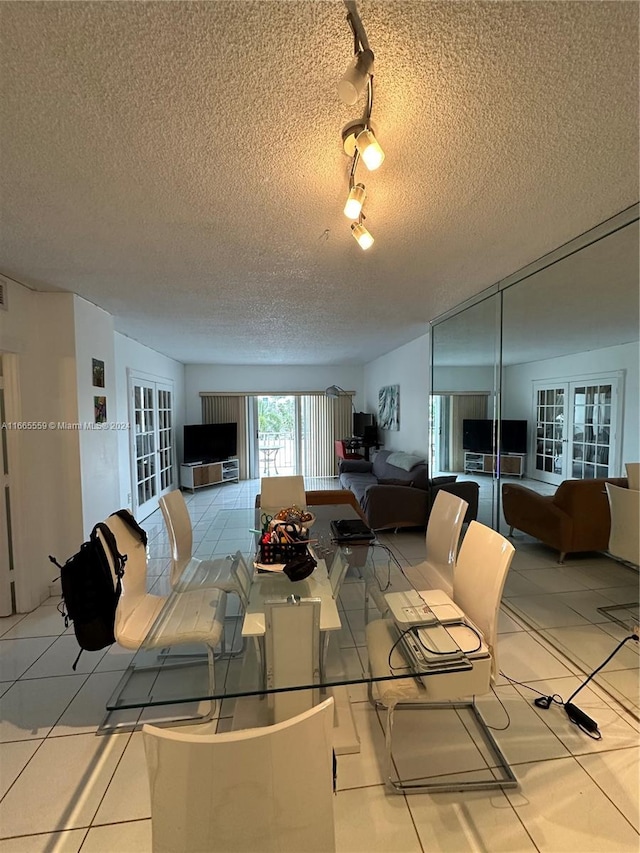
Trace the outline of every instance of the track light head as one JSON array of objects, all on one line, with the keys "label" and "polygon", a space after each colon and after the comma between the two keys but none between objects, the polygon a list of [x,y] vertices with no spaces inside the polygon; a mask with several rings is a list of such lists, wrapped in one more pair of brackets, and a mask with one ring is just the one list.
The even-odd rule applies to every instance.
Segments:
[{"label": "track light head", "polygon": [[374,239],[365,226],[360,222],[356,223],[352,223],[351,227],[352,233],[354,237],[362,249],[366,250],[370,248],[374,241]]},{"label": "track light head", "polygon": [[370,171],[377,169],[383,163],[385,155],[375,136],[374,127],[369,123],[365,123],[361,118],[347,124],[342,131],[342,138],[344,151],[350,157],[354,156],[357,149],[365,164]]},{"label": "track light head", "polygon": [[363,184],[359,183],[351,187],[344,209],[345,216],[349,219],[356,220],[360,217],[366,194],[365,188]]},{"label": "track light head", "polygon": [[372,50],[366,49],[355,54],[338,84],[338,91],[340,99],[347,105],[354,105],[363,93],[367,85],[369,77],[373,72],[373,66],[374,56]]}]

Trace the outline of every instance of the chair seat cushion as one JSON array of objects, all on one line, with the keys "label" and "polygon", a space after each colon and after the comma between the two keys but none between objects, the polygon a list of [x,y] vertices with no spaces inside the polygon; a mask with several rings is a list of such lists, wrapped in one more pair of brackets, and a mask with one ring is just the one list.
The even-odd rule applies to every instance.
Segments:
[{"label": "chair seat cushion", "polygon": [[[174,594],[170,611],[164,614],[162,626],[157,626],[154,637],[150,637],[145,647],[169,646],[190,643],[201,643],[212,646],[219,644],[222,635],[226,605],[226,593],[219,589],[211,588]],[[166,601],[166,597],[147,594],[139,598],[122,625],[117,624],[116,637],[117,642],[126,648],[135,649],[139,648],[147,636]]]}]

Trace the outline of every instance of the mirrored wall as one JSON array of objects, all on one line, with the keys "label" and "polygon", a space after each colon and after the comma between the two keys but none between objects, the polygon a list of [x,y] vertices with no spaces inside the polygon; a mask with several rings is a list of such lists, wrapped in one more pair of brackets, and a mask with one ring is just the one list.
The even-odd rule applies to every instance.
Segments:
[{"label": "mirrored wall", "polygon": [[[459,479],[475,479],[480,485],[479,520],[508,535],[501,504],[503,484],[512,482],[549,497],[564,480],[624,476],[624,463],[639,461],[639,273],[638,208],[637,204],[491,288],[432,324],[432,390],[430,402],[431,469],[435,474],[456,473]],[[516,558],[504,601],[588,673],[603,660],[626,630],[601,610],[611,604],[637,603],[639,573],[597,553],[568,555],[563,565],[558,563],[559,553],[532,537],[515,530]],[[604,672],[601,683],[630,707],[638,711],[637,650],[625,647],[613,660],[610,679]],[[635,669],[635,693],[631,677],[619,671]]]}]

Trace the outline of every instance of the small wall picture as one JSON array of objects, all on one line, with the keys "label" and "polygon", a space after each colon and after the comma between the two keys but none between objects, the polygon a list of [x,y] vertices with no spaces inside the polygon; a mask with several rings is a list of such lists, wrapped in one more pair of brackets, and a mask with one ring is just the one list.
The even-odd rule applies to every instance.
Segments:
[{"label": "small wall picture", "polygon": [[92,366],[93,386],[103,388],[105,387],[105,376],[104,369],[105,371],[104,361],[93,358],[92,361]]},{"label": "small wall picture", "polygon": [[399,385],[383,386],[379,391],[378,408],[378,421],[380,429],[389,430],[399,430]]},{"label": "small wall picture", "polygon": [[107,419],[106,396],[94,396],[94,419],[95,423],[105,423]]}]

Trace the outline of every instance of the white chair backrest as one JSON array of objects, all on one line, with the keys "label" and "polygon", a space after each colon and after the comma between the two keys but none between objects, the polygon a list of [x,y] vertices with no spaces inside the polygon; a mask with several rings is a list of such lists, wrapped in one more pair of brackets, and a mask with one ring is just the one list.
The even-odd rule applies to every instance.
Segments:
[{"label": "white chair backrest", "polygon": [[636,462],[632,463],[625,463],[626,473],[628,481],[628,488],[634,490],[640,490],[640,462]]},{"label": "white chair backrest", "polygon": [[497,653],[497,639],[499,608],[506,578],[515,550],[511,542],[497,532],[476,521],[471,521],[459,551],[454,574],[453,593],[453,600],[482,632],[484,639],[492,654],[492,676],[495,680],[498,672]]},{"label": "white chair backrest", "polygon": [[239,550],[234,554],[231,569],[231,573],[236,579],[238,589],[238,593],[245,608],[248,603],[251,585],[251,575],[242,554]]},{"label": "white chair backrest", "polygon": [[[111,516],[104,521],[112,532],[116,540],[118,551],[127,557],[122,578],[122,592],[117,606],[114,630],[117,638],[120,631],[147,592],[147,557],[146,548],[131,528],[117,516]],[[107,544],[101,535],[110,566],[115,579],[114,564]]]},{"label": "white chair backrest", "polygon": [[197,734],[184,727],[173,729],[144,725],[143,736],[151,796],[152,844],[154,853],[193,853],[199,851],[279,853],[284,850],[299,851],[335,851],[332,779],[333,698],[329,698],[302,714],[272,726],[218,734]]},{"label": "white chair backrest", "polygon": [[459,497],[441,489],[437,494],[429,515],[426,533],[426,558],[430,563],[441,566],[454,566],[456,561],[461,529],[468,506],[468,502]]},{"label": "white chair backrest", "polygon": [[185,567],[191,558],[192,554],[193,539],[191,519],[182,492],[177,489],[163,496],[158,501],[164,518],[170,544],[172,561],[170,580],[172,587],[178,581]]},{"label": "white chair backrest", "polygon": [[[265,602],[265,656],[267,689],[320,684],[320,598],[300,599],[295,604],[291,599]],[[277,722],[300,713],[315,704],[317,699],[317,689],[275,693],[268,693],[267,697],[272,721]]]},{"label": "white chair backrest", "polygon": [[261,481],[260,505],[263,510],[277,510],[294,505],[301,507],[306,507],[306,496],[303,476],[296,475],[294,476],[262,477]]},{"label": "white chair backrest", "polygon": [[620,559],[636,565],[640,565],[640,490],[620,487],[606,482],[606,488],[610,507],[611,525],[608,549],[610,554]]}]

